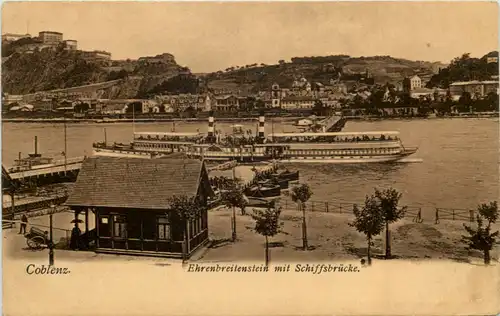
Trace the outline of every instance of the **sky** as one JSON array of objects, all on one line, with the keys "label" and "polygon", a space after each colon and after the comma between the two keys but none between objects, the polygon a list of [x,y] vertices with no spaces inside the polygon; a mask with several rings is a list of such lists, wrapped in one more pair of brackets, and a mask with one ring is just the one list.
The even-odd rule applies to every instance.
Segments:
[{"label": "sky", "polygon": [[132,2],[13,2],[2,4],[2,33],[24,33],[28,30],[33,36],[44,30],[58,31],[64,33],[64,39],[76,39],[80,49],[87,50],[99,49],[111,52],[113,59],[137,58],[141,56],[150,56],[166,52],[173,54],[179,64],[189,67],[195,73],[217,71],[232,66],[256,63],[276,64],[280,59],[288,60],[296,56],[315,56],[341,54],[353,56],[389,55],[414,60],[439,61],[447,63],[453,58],[467,52],[476,58],[498,48],[498,5],[494,2],[275,2]]}]

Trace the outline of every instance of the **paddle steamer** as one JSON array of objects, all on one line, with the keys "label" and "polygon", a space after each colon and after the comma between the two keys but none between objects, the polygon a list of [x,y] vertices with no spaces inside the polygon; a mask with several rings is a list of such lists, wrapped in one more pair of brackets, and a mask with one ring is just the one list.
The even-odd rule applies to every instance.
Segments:
[{"label": "paddle steamer", "polygon": [[175,153],[184,153],[187,157],[203,159],[210,161],[226,161],[235,160],[243,163],[247,163],[276,160],[281,162],[326,163],[358,163],[398,161],[416,152],[416,147],[405,147],[399,137],[399,133],[394,131],[368,132],[329,132],[273,133],[266,136],[264,131],[265,123],[264,114],[260,115],[257,135],[252,135],[250,131],[244,133],[240,125],[233,126],[233,134],[224,137],[219,133],[215,132],[213,114],[209,115],[208,134],[198,133],[164,132],[146,132],[134,133],[134,141],[129,144],[117,144],[109,145],[105,142],[94,144],[94,155],[111,156],[141,156],[147,158],[161,157]]}]

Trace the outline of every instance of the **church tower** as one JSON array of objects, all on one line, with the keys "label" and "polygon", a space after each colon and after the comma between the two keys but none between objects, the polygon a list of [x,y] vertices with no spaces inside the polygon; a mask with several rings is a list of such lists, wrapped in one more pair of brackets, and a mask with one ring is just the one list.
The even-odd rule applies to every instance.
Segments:
[{"label": "church tower", "polygon": [[281,106],[281,90],[278,84],[276,83],[275,82],[272,86],[271,96],[272,102],[272,107],[275,108],[280,108]]}]

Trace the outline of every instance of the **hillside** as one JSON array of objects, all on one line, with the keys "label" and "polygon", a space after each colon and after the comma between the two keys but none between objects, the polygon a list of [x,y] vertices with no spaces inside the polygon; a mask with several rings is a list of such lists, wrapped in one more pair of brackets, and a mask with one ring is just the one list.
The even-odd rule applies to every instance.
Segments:
[{"label": "hillside", "polygon": [[138,61],[127,61],[124,66],[121,62],[113,62],[111,67],[100,62],[86,61],[80,53],[61,50],[54,51],[44,50],[28,54],[14,53],[2,58],[2,82],[3,92],[11,94],[26,94],[35,92],[69,88],[119,79],[125,79],[122,84],[114,87],[106,96],[112,98],[134,98],[138,96],[146,95],[160,87],[166,87],[161,93],[169,93],[169,85],[164,84],[179,76],[190,76],[189,68],[178,65],[172,55],[168,54],[142,58]]},{"label": "hillside", "polygon": [[24,94],[48,90],[77,86],[106,81],[107,75],[98,64],[89,63],[75,55],[65,51],[55,52],[43,51],[30,54],[21,54],[15,53],[9,56],[2,64],[2,82],[3,92],[14,94]]},{"label": "hillside", "polygon": [[335,56],[309,57],[295,57],[289,62],[281,61],[274,65],[256,64],[239,67],[232,67],[225,70],[209,74],[204,77],[209,88],[218,89],[224,88],[231,90],[238,86],[244,86],[243,90],[257,91],[269,88],[274,81],[283,86],[290,86],[294,80],[300,76],[304,76],[307,80],[327,83],[331,78],[336,79],[340,75],[343,81],[360,81],[368,75],[374,83],[384,84],[388,82],[393,84],[401,81],[406,76],[417,74],[425,78],[429,78],[447,65],[437,63],[400,59],[387,56],[361,57],[352,57],[345,55],[337,55]]},{"label": "hillside", "polygon": [[447,88],[450,83],[459,81],[480,80],[491,80],[493,76],[499,76],[498,63],[498,51],[493,51],[480,58],[474,58],[470,57],[470,54],[464,54],[460,57],[455,58],[448,67],[442,69],[429,80],[427,87],[431,88],[436,87]]}]

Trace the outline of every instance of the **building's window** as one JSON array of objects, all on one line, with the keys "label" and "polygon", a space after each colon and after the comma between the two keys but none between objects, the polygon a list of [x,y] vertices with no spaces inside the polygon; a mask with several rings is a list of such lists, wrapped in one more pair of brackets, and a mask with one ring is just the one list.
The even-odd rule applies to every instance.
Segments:
[{"label": "building's window", "polygon": [[158,240],[171,240],[170,223],[168,216],[164,215],[166,216],[159,216],[157,219]]},{"label": "building's window", "polygon": [[127,238],[127,233],[126,235],[127,230],[126,217],[122,215],[114,215],[113,218],[114,223],[114,227],[113,236],[119,238]]}]

